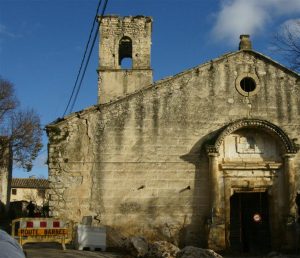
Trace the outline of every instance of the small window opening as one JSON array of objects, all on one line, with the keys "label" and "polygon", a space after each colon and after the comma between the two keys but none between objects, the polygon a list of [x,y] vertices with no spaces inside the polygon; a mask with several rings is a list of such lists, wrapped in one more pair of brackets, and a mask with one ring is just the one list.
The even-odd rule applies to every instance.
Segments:
[{"label": "small window opening", "polygon": [[119,65],[120,65],[122,69],[131,69],[132,67],[132,41],[129,37],[125,36],[120,40],[119,45]]},{"label": "small window opening", "polygon": [[13,188],[12,191],[12,195],[16,195],[17,193],[17,189]]},{"label": "small window opening", "polygon": [[256,88],[256,84],[254,80],[255,79],[253,79],[249,77],[247,77],[243,78],[240,82],[240,85],[243,91],[247,92],[250,93],[248,92],[253,92]]}]

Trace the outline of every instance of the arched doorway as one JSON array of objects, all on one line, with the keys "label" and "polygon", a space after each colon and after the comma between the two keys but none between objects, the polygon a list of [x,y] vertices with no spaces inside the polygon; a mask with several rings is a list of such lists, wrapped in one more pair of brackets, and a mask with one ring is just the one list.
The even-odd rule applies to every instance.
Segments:
[{"label": "arched doorway", "polygon": [[[293,156],[297,151],[297,147],[281,129],[265,120],[249,119],[243,119],[230,124],[224,128],[215,140],[214,144],[207,147],[210,165],[209,169],[211,188],[211,217],[212,217],[208,239],[208,244],[211,249],[219,250],[232,248],[244,252],[254,252],[261,250],[260,245],[262,240],[265,246],[280,247],[280,245],[288,245],[285,231],[290,219],[296,216],[294,171]],[[254,215],[265,219],[260,223],[254,223]],[[256,239],[251,235],[258,234]]]},{"label": "arched doorway", "polygon": [[233,194],[230,199],[230,218],[229,233],[230,248],[232,252],[253,253],[268,253],[271,249],[270,213],[269,197],[267,192],[250,192],[238,192]]}]

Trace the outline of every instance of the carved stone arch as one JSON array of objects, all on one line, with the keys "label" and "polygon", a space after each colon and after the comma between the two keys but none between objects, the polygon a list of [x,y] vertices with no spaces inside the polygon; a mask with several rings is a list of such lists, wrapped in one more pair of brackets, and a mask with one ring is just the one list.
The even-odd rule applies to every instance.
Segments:
[{"label": "carved stone arch", "polygon": [[[212,222],[209,229],[208,242],[209,248],[217,250],[226,249],[230,244],[229,236],[230,224],[230,199],[231,191],[236,191],[260,192],[269,189],[273,190],[270,199],[274,211],[272,218],[272,240],[275,246],[283,242],[283,234],[286,230],[285,225],[290,225],[292,221],[296,218],[296,207],[295,200],[296,196],[295,187],[295,174],[294,157],[299,149],[299,145],[295,144],[281,128],[265,120],[255,119],[242,119],[233,122],[220,129],[218,134],[212,142],[212,144],[207,146],[207,152],[209,160],[211,219]],[[269,135],[269,140],[274,139],[281,150],[279,152],[280,160],[273,160],[265,159],[257,160],[254,153],[249,154],[248,159],[243,157],[242,159],[231,159],[227,160],[223,158],[222,153],[223,144],[230,135],[244,129],[253,129],[261,132]],[[242,155],[248,155],[246,152]],[[259,152],[258,156],[262,155]]]},{"label": "carved stone arch", "polygon": [[220,145],[221,145],[225,138],[225,137],[238,130],[244,128],[257,128],[261,129],[274,136],[278,139],[282,147],[285,154],[292,154],[297,153],[299,148],[298,147],[288,136],[282,129],[275,125],[265,120],[255,119],[242,119],[234,122],[230,124],[220,133],[215,142],[212,146],[209,146],[208,151],[211,152],[219,152]]}]

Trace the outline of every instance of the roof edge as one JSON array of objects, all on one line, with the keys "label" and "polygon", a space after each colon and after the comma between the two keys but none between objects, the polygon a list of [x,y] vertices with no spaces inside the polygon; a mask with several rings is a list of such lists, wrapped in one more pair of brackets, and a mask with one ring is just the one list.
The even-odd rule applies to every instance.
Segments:
[{"label": "roof edge", "polygon": [[45,129],[47,130],[55,126],[60,123],[70,119],[76,116],[80,117],[81,116],[95,110],[101,110],[104,108],[124,100],[132,97],[144,91],[150,90],[153,88],[158,87],[163,83],[174,80],[179,77],[189,73],[195,70],[209,65],[213,62],[217,62],[231,56],[235,55],[239,53],[246,52],[250,53],[265,59],[284,70],[289,73],[300,78],[300,74],[284,66],[278,62],[267,56],[259,52],[255,51],[251,49],[243,49],[238,51],[230,52],[226,53],[218,57],[193,67],[171,76],[169,76],[154,82],[153,83],[124,96],[103,104],[97,104],[76,112],[74,112],[64,117],[60,117],[55,120],[47,125],[46,125]]}]

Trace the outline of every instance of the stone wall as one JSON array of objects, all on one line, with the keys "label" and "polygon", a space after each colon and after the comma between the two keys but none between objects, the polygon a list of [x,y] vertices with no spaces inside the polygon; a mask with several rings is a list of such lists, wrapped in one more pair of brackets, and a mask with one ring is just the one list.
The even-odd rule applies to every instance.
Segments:
[{"label": "stone wall", "polygon": [[[217,134],[221,128],[233,121],[243,118],[256,118],[266,120],[282,128],[290,138],[297,138],[300,132],[299,107],[300,85],[298,76],[262,56],[250,51],[240,51],[220,58],[167,79],[163,80],[114,102],[89,108],[49,125],[47,129],[49,137],[49,178],[52,187],[51,206],[54,215],[80,222],[82,216],[93,215],[103,224],[125,235],[137,234],[156,239],[166,239],[182,244],[194,244],[204,246],[207,242],[207,222],[211,215],[210,208],[210,191],[208,169],[208,158],[204,148]],[[258,93],[252,96],[243,96],[237,90],[236,82],[241,74],[258,77]],[[300,163],[299,154],[294,165],[298,176]]]},{"label": "stone wall", "polygon": [[100,34],[101,40],[99,43],[99,64],[100,68],[120,69],[121,67],[119,63],[119,47],[120,41],[124,36],[129,37],[132,41],[132,49],[133,69],[137,68],[142,69],[150,69],[151,42],[152,24],[152,17],[138,16],[133,17],[131,16],[126,17],[112,16],[106,16],[101,19]]},{"label": "stone wall", "polygon": [[[131,93],[153,82],[152,71],[150,64],[151,48],[152,18],[150,17],[139,16],[131,17],[106,16],[101,19],[101,25],[99,28],[99,34],[101,38],[99,45],[98,94],[98,103],[106,103]],[[127,58],[131,60],[132,66],[125,69],[121,65],[123,58]]]}]

